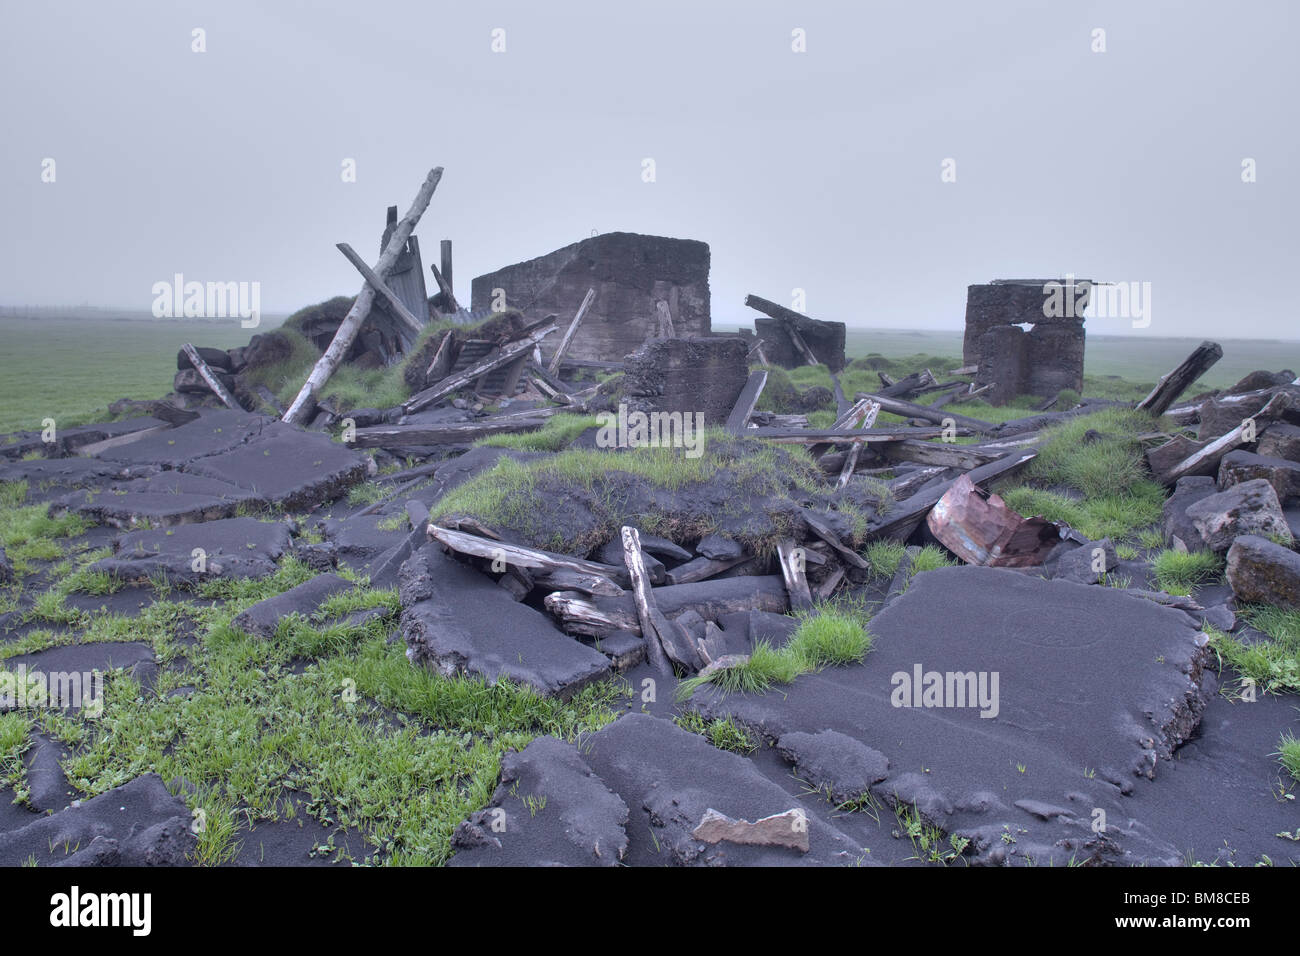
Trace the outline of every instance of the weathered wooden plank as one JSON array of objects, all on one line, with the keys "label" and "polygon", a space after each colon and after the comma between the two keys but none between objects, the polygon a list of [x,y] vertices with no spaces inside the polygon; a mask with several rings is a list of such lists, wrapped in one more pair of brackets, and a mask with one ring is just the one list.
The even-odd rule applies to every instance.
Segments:
[{"label": "weathered wooden plank", "polygon": [[767,371],[761,369],[751,372],[726,422],[726,429],[733,434],[743,434],[765,386],[768,375]]},{"label": "weathered wooden plank", "polygon": [[885,458],[896,461],[905,461],[928,465],[939,465],[969,470],[998,459],[1001,453],[980,451],[978,446],[909,440],[881,445],[879,451]]},{"label": "weathered wooden plank", "polygon": [[1202,342],[1183,362],[1162,377],[1149,394],[1136,406],[1157,416],[1163,414],[1182,393],[1221,358],[1223,354],[1221,346],[1208,340]]},{"label": "weathered wooden plank", "polygon": [[352,445],[359,448],[376,447],[397,447],[465,443],[493,435],[537,430],[546,423],[546,416],[534,416],[526,418],[493,417],[464,423],[380,425],[357,429]]},{"label": "weathered wooden plank", "polygon": [[961,415],[944,409],[937,409],[927,405],[913,403],[904,400],[876,394],[859,392],[854,396],[859,400],[868,399],[881,405],[883,410],[897,415],[929,421],[942,425],[949,420],[958,427],[963,427],[982,434],[995,434],[997,426],[991,423]]},{"label": "weathered wooden plank", "polygon": [[211,390],[228,408],[239,411],[244,410],[241,406],[228,391],[192,344],[184,343],[182,348],[190,362]]},{"label": "weathered wooden plank", "polygon": [[636,529],[625,525],[621,530],[625,563],[631,583],[633,599],[641,632],[645,640],[648,658],[651,664],[662,673],[672,673],[668,662],[669,658],[686,667],[686,661],[677,659],[679,652],[675,646],[669,623],[658,610],[653,597]]},{"label": "weathered wooden plank", "polygon": [[625,569],[570,556],[489,539],[430,523],[428,530],[429,536],[455,551],[473,556],[520,566],[531,571],[565,570],[588,575],[596,575],[609,579],[624,589],[632,584]]},{"label": "weathered wooden plank", "polygon": [[942,428],[892,426],[887,429],[854,430],[850,429],[808,429],[765,427],[748,429],[745,434],[781,443],[808,444],[826,443],[845,444],[855,442],[877,443],[886,442],[898,442],[908,439],[921,439],[942,437]]},{"label": "weathered wooden plank", "polygon": [[792,610],[810,610],[813,605],[811,594],[807,580],[801,550],[792,539],[782,539],[778,544],[777,548],[781,572],[789,597]]},{"label": "weathered wooden plank", "polygon": [[547,367],[547,373],[553,376],[558,374],[563,357],[576,333],[590,306],[594,301],[596,293],[594,288],[589,288],[572,321],[566,330],[560,342]]}]

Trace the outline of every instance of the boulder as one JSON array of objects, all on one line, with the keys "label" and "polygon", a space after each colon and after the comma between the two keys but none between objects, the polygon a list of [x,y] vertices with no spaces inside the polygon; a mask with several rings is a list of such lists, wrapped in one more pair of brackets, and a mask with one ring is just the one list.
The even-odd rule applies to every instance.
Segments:
[{"label": "boulder", "polygon": [[1258,454],[1266,457],[1286,459],[1295,462],[1300,462],[1300,427],[1284,422],[1278,422],[1270,425],[1260,434],[1257,449]]},{"label": "boulder", "polygon": [[1239,450],[1226,455],[1221,461],[1218,476],[1219,487],[1225,489],[1236,484],[1257,479],[1266,480],[1273,488],[1280,501],[1300,494],[1300,462]]},{"label": "boulder", "polygon": [[[227,372],[232,371],[231,356],[224,350],[200,346],[195,348],[203,361],[214,371]],[[179,371],[193,368],[193,364],[184,350],[182,349],[177,352],[176,367]]]},{"label": "boulder", "polygon": [[1245,535],[1236,539],[1227,553],[1226,576],[1239,603],[1264,603],[1287,609],[1300,611],[1300,554],[1256,535]]},{"label": "boulder", "polygon": [[1086,543],[1061,555],[1057,562],[1054,578],[1068,580],[1083,584],[1095,584],[1101,581],[1105,574],[1115,570],[1118,565],[1118,557],[1113,543],[1109,537],[1099,541]]},{"label": "boulder", "polygon": [[1193,504],[1218,492],[1214,478],[1206,476],[1190,476],[1179,479],[1172,495],[1166,499],[1162,508],[1162,527],[1166,544],[1177,547],[1179,542],[1189,551],[1200,550],[1206,546],[1200,534],[1187,514],[1187,509]]},{"label": "boulder", "polygon": [[1227,490],[1206,497],[1189,506],[1185,512],[1208,549],[1217,552],[1223,552],[1229,549],[1236,537],[1243,535],[1280,535],[1289,539],[1290,532],[1277,495],[1271,485],[1263,479],[1254,479],[1230,486]]}]

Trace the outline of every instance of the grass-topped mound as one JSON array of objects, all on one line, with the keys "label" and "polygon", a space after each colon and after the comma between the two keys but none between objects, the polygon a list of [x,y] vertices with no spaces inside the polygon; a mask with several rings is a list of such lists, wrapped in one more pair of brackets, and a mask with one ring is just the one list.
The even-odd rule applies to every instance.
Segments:
[{"label": "grass-topped mound", "polygon": [[826,506],[831,496],[820,472],[802,449],[790,449],[712,429],[706,432],[702,454],[692,459],[683,449],[644,447],[613,450],[570,449],[545,459],[524,463],[504,459],[492,469],[453,490],[438,503],[431,518],[471,517],[522,543],[572,554],[586,554],[614,536],[625,523],[681,543],[718,531],[741,541],[762,554],[774,551],[776,540],[791,533],[795,509],[801,504]]},{"label": "grass-topped mound", "polygon": [[1029,465],[1026,485],[1002,493],[1008,505],[1022,514],[1063,521],[1094,540],[1104,537],[1125,538],[1160,519],[1165,490],[1148,477],[1139,436],[1157,429],[1157,422],[1148,414],[1132,409],[1113,406],[1092,414],[1075,417],[1043,430],[1037,458]]}]

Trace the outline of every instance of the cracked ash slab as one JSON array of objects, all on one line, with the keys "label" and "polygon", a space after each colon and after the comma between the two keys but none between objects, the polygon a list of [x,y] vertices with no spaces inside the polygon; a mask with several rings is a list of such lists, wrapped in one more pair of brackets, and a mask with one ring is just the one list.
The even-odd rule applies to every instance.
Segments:
[{"label": "cracked ash slab", "polygon": [[135,466],[157,465],[165,468],[174,469],[201,458],[223,454],[261,433],[272,420],[262,416],[230,410],[216,410],[202,413],[199,418],[182,426],[143,438],[138,441],[103,451],[96,457],[103,461],[113,461]]},{"label": "cracked ash slab", "polygon": [[489,805],[458,825],[451,842],[457,854],[448,862],[450,866],[613,866],[621,862],[629,845],[625,827],[629,818],[628,806],[600,780],[572,745],[553,737],[538,737],[520,752],[503,757],[501,779]]},{"label": "cracked ash slab", "polygon": [[249,491],[268,503],[293,511],[308,511],[322,503],[336,499],[353,486],[366,480],[371,463],[367,456],[334,441],[322,433],[309,432],[278,422],[271,422],[247,441],[219,455],[213,455],[190,462],[183,469],[189,473],[219,480]]},{"label": "cracked ash slab", "polygon": [[83,490],[66,495],[56,502],[56,507],[63,508],[107,526],[128,529],[141,525],[152,527],[211,521],[235,516],[240,508],[259,506],[267,503],[254,493],[227,482],[176,471],[164,471],[152,476],[114,484],[105,489]]},{"label": "cracked ash slab", "polygon": [[709,844],[693,836],[710,811],[738,820],[755,822],[800,808],[799,800],[763,775],[749,759],[715,748],[697,734],[689,733],[667,720],[643,714],[628,714],[583,741],[584,760],[630,808],[628,861],[629,865],[765,866],[870,864],[863,849],[851,837],[812,814],[794,814],[807,829],[807,852],[787,846],[742,845],[725,840]]},{"label": "cracked ash slab", "polygon": [[[1045,580],[1007,570],[960,566],[919,574],[903,596],[873,619],[874,648],[861,665],[827,668],[761,695],[723,694],[709,686],[698,691],[690,706],[707,718],[728,717],[769,739],[788,743],[793,733],[839,732],[886,756],[890,770],[870,791],[888,805],[907,804],[948,832],[970,837],[976,859],[993,863],[1026,858],[1061,863],[1101,857],[1116,862],[1176,863],[1181,851],[1131,815],[1135,804],[1124,796],[1138,786],[1159,788],[1160,763],[1194,732],[1207,701],[1208,643],[1187,615],[1108,588]],[[996,714],[982,718],[979,704],[961,706],[952,681],[953,696],[902,706],[901,690],[916,681],[919,669],[923,686],[926,673],[985,675],[988,692],[997,673]],[[1107,825],[1102,835],[1091,830],[1097,808],[1106,811]],[[808,747],[787,747],[797,765]]]},{"label": "cracked ash slab", "polygon": [[[244,516],[170,528],[133,531],[119,536],[113,543],[114,554],[91,565],[92,570],[106,572],[118,579],[137,581],[160,575],[171,581],[190,585],[223,577],[240,579],[265,576],[276,572],[276,561],[290,548],[290,532],[287,524],[260,521]],[[196,549],[202,549],[202,569],[196,569]]]},{"label": "cracked ash slab", "polygon": [[399,591],[404,609],[401,618],[401,632],[406,642],[408,659],[447,676],[467,675],[495,683],[503,678],[535,688],[538,692],[567,699],[587,684],[612,676],[608,658],[556,628],[548,616],[516,601],[490,578],[446,555],[435,542],[416,551],[399,572]]}]

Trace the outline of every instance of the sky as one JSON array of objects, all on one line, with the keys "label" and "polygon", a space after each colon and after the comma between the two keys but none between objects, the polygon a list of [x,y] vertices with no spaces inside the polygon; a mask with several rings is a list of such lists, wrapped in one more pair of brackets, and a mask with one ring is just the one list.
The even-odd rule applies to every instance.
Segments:
[{"label": "sky", "polygon": [[157,281],[259,282],[263,313],[284,312],[361,287],[357,272],[332,245],[346,240],[373,264],[388,204],[405,212],[431,166],[446,172],[416,232],[428,262],[444,237],[454,240],[456,292],[467,301],[471,277],[602,232],[630,231],[709,242],[713,321],[750,324],[747,292],[788,304],[801,289],[808,314],[858,327],[960,329],[967,285],[1002,278],[1079,276],[1149,289],[1147,323],[1137,331],[1126,316],[1089,321],[1091,334],[1300,338],[1291,284],[1297,261],[1300,57],[1293,55],[1300,3],[1233,0],[849,2],[512,0],[508,2],[0,2],[0,305],[94,304],[149,310]]}]

